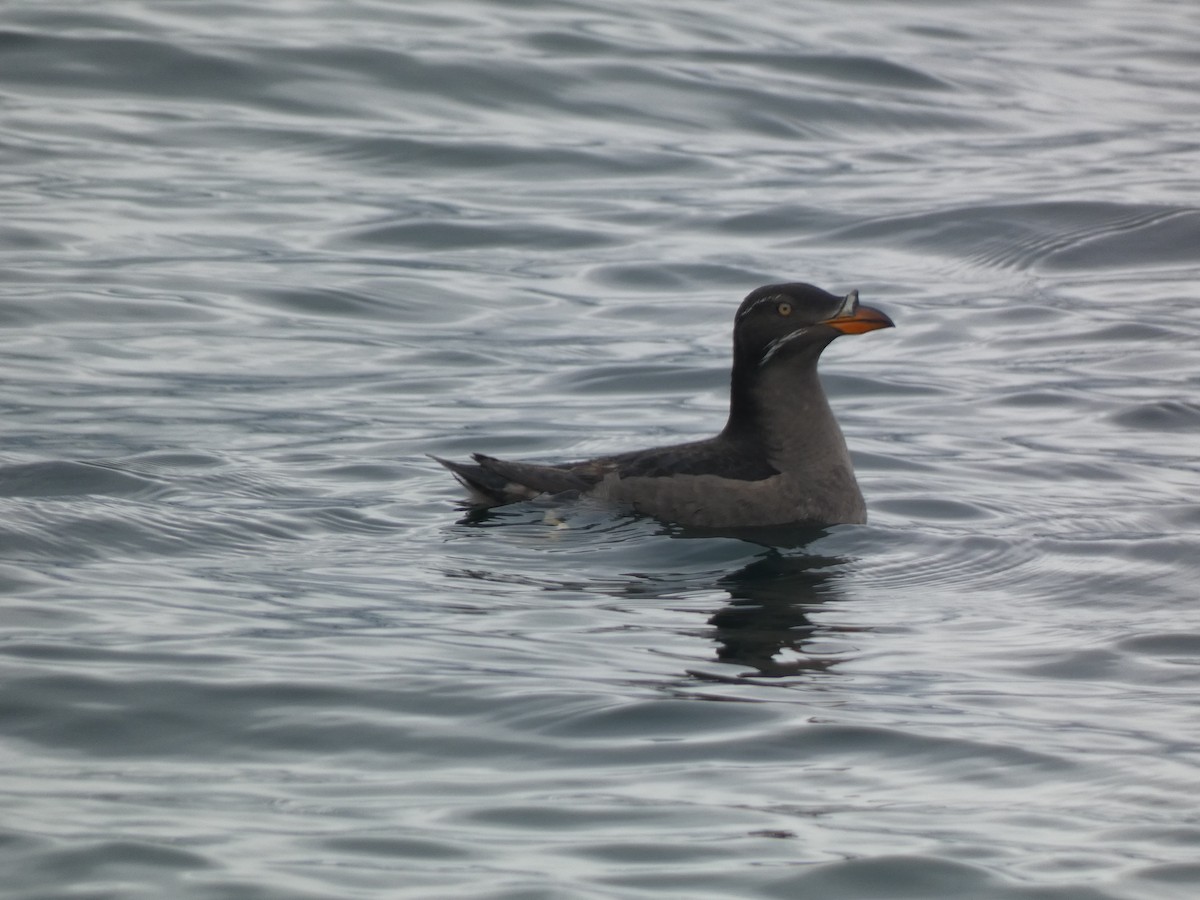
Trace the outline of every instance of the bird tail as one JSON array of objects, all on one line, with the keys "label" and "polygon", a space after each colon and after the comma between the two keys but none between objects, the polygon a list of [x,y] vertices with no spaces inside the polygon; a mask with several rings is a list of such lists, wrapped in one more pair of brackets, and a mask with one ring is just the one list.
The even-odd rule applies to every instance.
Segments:
[{"label": "bird tail", "polygon": [[471,502],[477,505],[491,506],[509,502],[505,496],[506,479],[489,472],[479,465],[455,462],[432,454],[427,454],[433,459],[449,470],[460,483],[468,490]]},{"label": "bird tail", "polygon": [[565,467],[512,462],[508,462],[480,454],[473,454],[474,464],[450,461],[430,454],[431,458],[443,465],[467,488],[472,503],[481,506],[493,506],[531,499],[547,493],[556,495],[587,490],[595,480],[587,478]]},{"label": "bird tail", "polygon": [[[533,498],[539,495],[541,491],[515,481],[510,478],[483,465],[456,462],[428,454],[433,459],[448,469],[468,491],[471,504],[482,506],[495,506]],[[498,462],[477,453],[474,458],[480,462]]]}]

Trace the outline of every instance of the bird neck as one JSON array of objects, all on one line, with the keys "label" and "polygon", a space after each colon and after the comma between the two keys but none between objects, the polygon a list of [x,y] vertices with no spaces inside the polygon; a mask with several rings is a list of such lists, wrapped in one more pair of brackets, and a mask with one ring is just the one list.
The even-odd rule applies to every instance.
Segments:
[{"label": "bird neck", "polygon": [[842,467],[851,472],[849,454],[843,435],[830,407],[817,373],[816,359],[798,365],[768,366],[764,369],[735,370],[732,378],[730,415],[722,436],[739,441],[749,441],[767,449],[769,459],[776,468],[819,470]]},{"label": "bird neck", "polygon": [[747,367],[735,365],[731,374],[730,407],[728,421],[721,435],[733,439],[744,438],[753,440],[758,438],[758,403],[755,397],[755,371],[747,371]]}]

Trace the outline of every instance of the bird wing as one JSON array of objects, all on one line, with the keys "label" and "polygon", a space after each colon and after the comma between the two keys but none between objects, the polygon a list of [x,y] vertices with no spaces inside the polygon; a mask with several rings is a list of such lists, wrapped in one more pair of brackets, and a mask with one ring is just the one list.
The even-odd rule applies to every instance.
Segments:
[{"label": "bird wing", "polygon": [[684,475],[709,475],[741,481],[755,481],[770,478],[779,474],[759,448],[718,439],[700,441],[616,455],[603,460],[623,478],[667,478]]}]

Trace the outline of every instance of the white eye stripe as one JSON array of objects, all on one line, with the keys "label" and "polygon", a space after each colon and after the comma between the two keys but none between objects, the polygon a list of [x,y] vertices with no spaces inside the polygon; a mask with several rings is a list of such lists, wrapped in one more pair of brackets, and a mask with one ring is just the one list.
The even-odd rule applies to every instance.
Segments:
[{"label": "white eye stripe", "polygon": [[775,306],[781,303],[787,303],[795,309],[795,304],[793,304],[786,294],[777,294],[758,299],[749,307],[741,312],[737,317],[738,320],[758,310],[765,305]]}]

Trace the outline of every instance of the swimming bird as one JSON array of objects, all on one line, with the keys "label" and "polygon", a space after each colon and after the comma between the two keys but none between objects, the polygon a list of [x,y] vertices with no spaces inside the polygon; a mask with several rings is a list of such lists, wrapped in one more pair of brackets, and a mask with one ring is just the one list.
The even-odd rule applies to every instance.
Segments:
[{"label": "swimming bird", "polygon": [[817,376],[820,353],[838,336],[894,327],[892,320],[880,310],[860,304],[857,290],[841,297],[806,283],[782,283],[758,287],[743,300],[735,316],[729,417],[722,431],[712,438],[556,465],[507,461],[475,453],[473,465],[432,457],[451,471],[468,490],[474,506],[493,507],[550,493],[594,497],[664,521],[705,528],[865,523],[866,504],[855,478],[847,446]]}]

